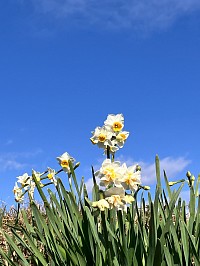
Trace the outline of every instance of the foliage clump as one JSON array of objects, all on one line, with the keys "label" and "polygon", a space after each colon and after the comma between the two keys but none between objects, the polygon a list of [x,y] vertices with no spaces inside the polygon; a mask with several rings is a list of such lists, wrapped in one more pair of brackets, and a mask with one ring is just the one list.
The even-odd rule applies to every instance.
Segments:
[{"label": "foliage clump", "polygon": [[[15,198],[19,205],[23,200],[26,193],[29,197],[30,204],[28,210],[19,209],[20,217],[16,216],[14,224],[10,223],[10,233],[1,226],[1,233],[6,241],[7,251],[0,247],[1,265],[23,265],[80,266],[119,266],[123,265],[136,266],[200,265],[200,211],[199,178],[195,182],[195,178],[188,171],[185,179],[168,183],[167,174],[163,173],[165,188],[162,187],[159,160],[157,155],[155,162],[157,185],[154,193],[150,192],[144,194],[142,190],[147,190],[151,188],[142,185],[142,171],[139,165],[128,166],[115,160],[115,154],[125,143],[129,135],[128,131],[123,131],[124,125],[124,118],[122,114],[108,115],[102,127],[97,127],[92,133],[91,142],[104,149],[105,158],[100,169],[96,173],[92,167],[93,188],[92,195],[88,195],[83,177],[78,185],[75,170],[79,165],[67,152],[56,158],[62,168],[57,171],[50,168],[41,173],[33,170],[31,175],[26,174],[19,177],[14,189]],[[179,195],[185,183],[189,184],[190,191],[189,216],[187,212],[186,203]],[[67,191],[62,181],[57,175],[62,171],[66,172],[68,178],[69,188]],[[42,203],[43,209],[34,201],[34,190],[38,190]],[[47,189],[48,197],[44,191],[44,186],[54,185],[55,190]],[[171,187],[181,182],[180,187],[176,190]]]}]

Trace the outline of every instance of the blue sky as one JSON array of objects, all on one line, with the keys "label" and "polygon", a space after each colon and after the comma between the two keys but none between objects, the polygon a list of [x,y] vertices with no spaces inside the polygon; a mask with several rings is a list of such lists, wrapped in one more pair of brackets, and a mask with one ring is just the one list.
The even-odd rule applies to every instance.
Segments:
[{"label": "blue sky", "polygon": [[117,154],[118,158],[129,163],[140,162],[143,167],[143,182],[150,185],[154,184],[154,158],[157,153],[169,177],[174,180],[185,177],[185,173],[188,169],[197,176],[200,171],[199,162],[199,137],[200,125],[199,121],[200,77],[200,4],[198,0],[141,1],[106,1],[76,0],[72,1],[38,0],[9,0],[0,2],[0,81],[1,95],[0,116],[1,120],[0,141],[0,168],[1,188],[0,199],[9,204],[14,203],[12,191],[16,177],[26,172],[31,173],[32,168],[41,172],[49,166],[60,169],[55,158],[66,151],[81,162],[77,175],[87,180],[91,178],[90,165],[98,167],[104,159],[102,151],[90,143],[91,132],[97,126],[101,126],[108,114],[124,113],[125,118],[125,129],[131,133],[126,144]]}]

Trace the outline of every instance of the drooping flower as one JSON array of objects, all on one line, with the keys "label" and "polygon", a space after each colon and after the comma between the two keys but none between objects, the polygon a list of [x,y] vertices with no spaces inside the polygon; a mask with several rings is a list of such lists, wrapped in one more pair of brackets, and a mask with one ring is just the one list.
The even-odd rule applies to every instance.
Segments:
[{"label": "drooping flower", "polygon": [[123,129],[124,125],[124,118],[122,114],[116,114],[118,115],[111,114],[107,116],[107,118],[104,123],[106,127],[106,128],[110,128],[111,130],[115,132],[119,132]]},{"label": "drooping flower", "polygon": [[137,190],[139,185],[141,184],[141,171],[136,171],[137,167],[137,165],[132,165],[134,166],[127,167],[125,163],[121,166],[125,169],[124,174],[121,180],[121,183],[123,187],[127,190],[128,189],[133,190]]},{"label": "drooping flower", "polygon": [[61,155],[62,156],[57,157],[57,159],[60,165],[63,169],[64,171],[69,173],[70,171],[69,161],[73,162],[72,163],[76,160],[74,158],[70,156],[67,152],[66,152]]},{"label": "drooping flower", "polygon": [[97,207],[102,211],[106,210],[105,209],[105,208],[109,208],[109,204],[108,203],[105,199],[101,199],[101,200],[93,202],[92,205],[92,207]]}]

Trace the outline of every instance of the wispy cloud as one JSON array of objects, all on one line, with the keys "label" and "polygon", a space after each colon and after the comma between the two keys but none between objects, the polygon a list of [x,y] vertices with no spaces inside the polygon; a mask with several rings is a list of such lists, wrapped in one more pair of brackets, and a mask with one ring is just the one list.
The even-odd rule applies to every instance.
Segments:
[{"label": "wispy cloud", "polygon": [[28,166],[30,166],[30,165],[26,160],[32,157],[34,157],[41,153],[43,151],[39,149],[38,149],[32,152],[15,152],[1,153],[0,156],[0,171],[3,172],[9,170],[16,170],[23,169]]},{"label": "wispy cloud", "polygon": [[13,144],[13,140],[12,139],[8,139],[5,143],[6,146]]},{"label": "wispy cloud", "polygon": [[80,20],[90,24],[99,24],[107,27],[126,28],[130,27],[135,29],[142,28],[160,28],[165,27],[173,23],[178,18],[184,15],[200,9],[200,1],[198,0],[148,0],[107,0],[96,1],[92,0],[31,0],[37,11],[55,16],[57,18],[69,18],[79,23]]},{"label": "wispy cloud", "polygon": [[[173,179],[173,181],[177,180],[177,175],[179,175],[182,171],[186,169],[186,168],[191,162],[191,161],[183,157],[179,157],[175,158],[171,156],[160,159],[160,165],[161,175],[163,170],[165,170],[167,175],[168,179]],[[129,158],[125,158],[124,156],[120,156],[120,157],[116,159],[122,162],[126,162],[127,166],[129,166],[137,163],[138,164],[142,167],[142,183],[145,185],[152,185],[156,183],[156,179],[155,164],[153,161],[152,163],[141,161],[136,163],[133,159]],[[92,178],[91,178],[86,181],[86,186],[88,190],[89,194],[92,190],[93,184]],[[100,164],[99,167],[95,167],[95,169],[100,169]],[[183,178],[181,175],[179,179]]]}]

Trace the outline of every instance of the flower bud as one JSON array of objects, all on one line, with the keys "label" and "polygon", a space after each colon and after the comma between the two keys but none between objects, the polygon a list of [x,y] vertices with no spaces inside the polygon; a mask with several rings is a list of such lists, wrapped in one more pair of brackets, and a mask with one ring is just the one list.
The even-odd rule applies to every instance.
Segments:
[{"label": "flower bud", "polygon": [[175,185],[177,183],[175,182],[168,182],[168,185],[171,186]]},{"label": "flower bud", "polygon": [[136,171],[141,171],[141,166],[137,165],[136,166]]},{"label": "flower bud", "polygon": [[192,176],[190,171],[187,171],[186,176],[189,178]]}]

